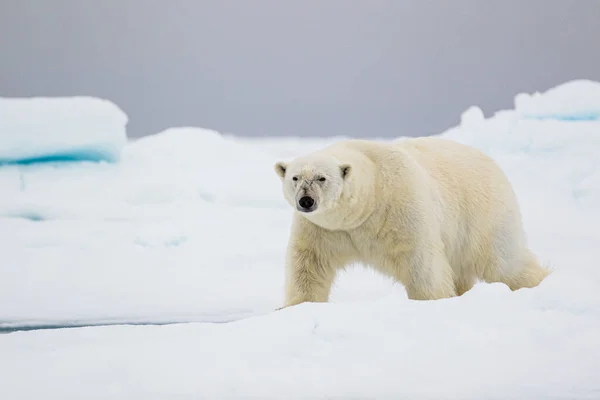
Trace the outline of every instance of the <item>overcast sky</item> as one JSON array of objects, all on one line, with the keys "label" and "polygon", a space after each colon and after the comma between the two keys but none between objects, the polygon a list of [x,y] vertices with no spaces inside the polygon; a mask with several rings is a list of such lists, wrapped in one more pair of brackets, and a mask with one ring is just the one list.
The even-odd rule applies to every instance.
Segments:
[{"label": "overcast sky", "polygon": [[172,126],[200,126],[238,135],[357,136],[390,136],[435,134],[459,122],[460,113],[471,105],[480,105],[487,116],[499,109],[512,107],[516,92],[544,90],[570,79],[581,78],[600,80],[600,0],[511,0],[373,0],[363,1],[329,0],[282,1],[122,0],[87,1],[77,0],[1,0],[0,5],[0,96],[92,95],[112,99],[130,116],[129,135],[136,136],[151,134]]}]

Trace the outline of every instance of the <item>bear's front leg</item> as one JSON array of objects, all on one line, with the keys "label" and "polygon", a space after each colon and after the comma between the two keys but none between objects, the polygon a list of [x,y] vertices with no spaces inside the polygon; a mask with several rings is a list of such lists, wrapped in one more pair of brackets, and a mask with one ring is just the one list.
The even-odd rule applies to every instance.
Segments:
[{"label": "bear's front leg", "polygon": [[286,269],[285,300],[283,308],[299,304],[305,302],[327,302],[336,273],[336,269],[333,262],[322,254],[318,253],[317,249],[305,246],[292,245],[287,257]]}]

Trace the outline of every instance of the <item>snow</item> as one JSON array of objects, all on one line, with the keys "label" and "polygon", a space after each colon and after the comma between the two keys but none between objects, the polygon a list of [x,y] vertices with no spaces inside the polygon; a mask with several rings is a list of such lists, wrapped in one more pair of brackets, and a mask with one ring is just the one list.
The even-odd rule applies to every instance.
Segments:
[{"label": "snow", "polygon": [[[538,95],[519,94],[516,110],[503,110],[486,119],[480,107],[470,107],[461,117],[461,124],[440,134],[480,148],[496,159],[514,184],[533,251],[555,270],[539,287],[511,292],[505,285],[480,283],[462,297],[433,301],[408,301],[403,287],[357,264],[337,279],[329,304],[302,304],[275,312],[283,300],[283,264],[292,213],[283,199],[273,164],[331,143],[342,138],[301,139],[295,138],[241,139],[194,127],[177,127],[125,144],[118,162],[100,163],[89,160],[4,165],[0,170],[0,226],[2,262],[0,272],[0,382],[4,398],[94,399],[213,398],[305,399],[309,398],[512,399],[595,399],[600,397],[600,232],[600,120],[574,118],[600,108],[597,82],[573,81]],[[561,115],[557,118],[535,118],[531,115]]]},{"label": "snow", "polygon": [[122,149],[127,144],[126,127],[128,117],[120,108],[110,101],[91,97],[78,96],[54,98],[41,97],[29,98],[0,98],[0,165],[10,163],[34,163],[44,161],[81,160],[114,162],[118,160]]}]

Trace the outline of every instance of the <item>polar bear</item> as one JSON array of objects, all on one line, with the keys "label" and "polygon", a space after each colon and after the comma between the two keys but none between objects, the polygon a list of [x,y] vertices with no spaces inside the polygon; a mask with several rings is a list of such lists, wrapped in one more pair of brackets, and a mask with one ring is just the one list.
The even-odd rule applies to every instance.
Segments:
[{"label": "polar bear", "polygon": [[284,308],[305,302],[327,302],[337,271],[354,262],[369,266],[403,284],[410,300],[431,300],[463,295],[479,280],[505,283],[512,290],[535,287],[548,275],[549,270],[541,266],[528,248],[517,200],[510,183],[500,167],[488,156],[476,149],[442,137],[423,137],[386,142],[353,139],[339,142],[288,162],[277,162],[274,169],[281,179],[284,198],[295,211],[286,254]]}]

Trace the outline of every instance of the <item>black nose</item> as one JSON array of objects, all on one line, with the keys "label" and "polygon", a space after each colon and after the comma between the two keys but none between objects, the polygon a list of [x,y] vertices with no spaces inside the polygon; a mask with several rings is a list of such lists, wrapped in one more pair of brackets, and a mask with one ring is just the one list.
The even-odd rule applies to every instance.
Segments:
[{"label": "black nose", "polygon": [[307,209],[311,208],[314,204],[314,199],[309,196],[303,196],[305,197],[301,197],[299,201],[299,204],[302,208]]}]

